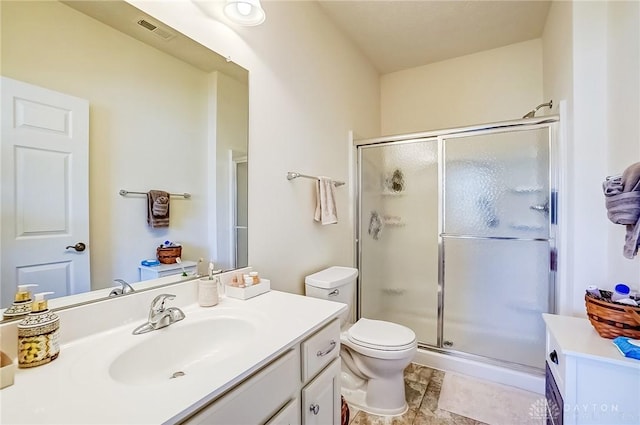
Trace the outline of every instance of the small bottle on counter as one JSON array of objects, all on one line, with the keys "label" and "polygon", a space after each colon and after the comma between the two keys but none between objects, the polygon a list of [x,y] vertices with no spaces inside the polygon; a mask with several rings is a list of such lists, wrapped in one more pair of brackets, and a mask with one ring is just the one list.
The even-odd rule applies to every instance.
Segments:
[{"label": "small bottle on counter", "polygon": [[34,300],[32,304],[32,311],[17,325],[18,331],[18,368],[29,368],[39,366],[50,362],[56,359],[59,355],[59,330],[60,322],[59,317],[48,309],[47,301],[44,297],[54,292],[42,292],[34,295]]},{"label": "small bottle on counter", "polygon": [[258,272],[250,272],[249,275],[250,276],[252,280],[252,284],[259,284],[260,282],[260,278]]},{"label": "small bottle on counter", "polygon": [[36,284],[23,284],[17,286],[17,291],[15,295],[13,304],[8,308],[4,311],[3,316],[5,319],[16,318],[28,315],[32,310],[32,302],[31,293],[29,289],[31,287],[39,286]]},{"label": "small bottle on counter", "polygon": [[253,284],[253,278],[248,274],[244,274],[243,277],[243,279],[245,287],[252,286]]}]

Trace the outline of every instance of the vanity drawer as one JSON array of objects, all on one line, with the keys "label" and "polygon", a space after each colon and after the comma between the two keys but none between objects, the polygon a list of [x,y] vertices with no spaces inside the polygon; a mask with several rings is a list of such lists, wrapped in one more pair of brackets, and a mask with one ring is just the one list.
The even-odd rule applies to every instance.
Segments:
[{"label": "vanity drawer", "polygon": [[301,344],[302,358],[302,381],[305,382],[312,378],[321,370],[334,359],[339,356],[340,348],[340,330],[339,321],[336,319],[315,334],[310,337]]},{"label": "vanity drawer", "polygon": [[546,361],[552,373],[558,388],[562,395],[564,392],[564,383],[566,367],[566,359],[559,345],[551,332],[547,331],[546,336]]},{"label": "vanity drawer", "polygon": [[301,423],[300,418],[300,410],[299,397],[289,401],[286,406],[281,409],[275,416],[268,421],[266,425],[296,425]]},{"label": "vanity drawer", "polygon": [[268,366],[256,373],[232,391],[203,409],[183,423],[192,424],[216,424],[235,425],[258,424],[264,423],[277,412],[289,400],[296,396],[298,388],[299,365],[298,350],[292,349]]}]

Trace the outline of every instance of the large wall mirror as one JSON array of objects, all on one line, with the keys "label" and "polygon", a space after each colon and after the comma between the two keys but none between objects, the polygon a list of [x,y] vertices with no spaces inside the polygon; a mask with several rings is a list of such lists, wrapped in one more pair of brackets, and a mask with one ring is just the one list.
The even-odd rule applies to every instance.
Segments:
[{"label": "large wall mirror", "polygon": [[[156,248],[166,240],[182,245],[182,263],[213,261],[216,269],[231,269],[247,266],[247,212],[248,72],[123,1],[1,1],[2,68],[1,235],[1,299],[3,308],[11,304],[17,284],[38,283],[37,292],[52,291],[59,297],[112,287],[116,278],[134,284],[142,279],[139,267],[142,260],[156,258]],[[169,198],[169,227],[149,227],[147,191],[160,190],[176,195]],[[76,250],[78,242],[85,244],[85,250]],[[62,143],[72,141],[68,151]]]}]

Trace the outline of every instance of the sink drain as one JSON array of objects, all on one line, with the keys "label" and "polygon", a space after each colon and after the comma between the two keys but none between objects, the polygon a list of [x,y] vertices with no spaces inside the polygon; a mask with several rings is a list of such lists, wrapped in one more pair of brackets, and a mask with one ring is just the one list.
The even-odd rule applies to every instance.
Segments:
[{"label": "sink drain", "polygon": [[181,371],[176,371],[178,372],[174,372],[171,376],[170,379],[172,379],[184,376],[185,374],[185,373]]}]

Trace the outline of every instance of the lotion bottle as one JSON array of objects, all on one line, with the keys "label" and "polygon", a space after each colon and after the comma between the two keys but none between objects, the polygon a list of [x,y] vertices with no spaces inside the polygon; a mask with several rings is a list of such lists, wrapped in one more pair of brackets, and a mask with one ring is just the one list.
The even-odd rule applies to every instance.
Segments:
[{"label": "lotion bottle", "polygon": [[59,355],[59,328],[60,322],[59,317],[48,309],[47,301],[44,297],[54,292],[42,292],[34,295],[34,300],[32,304],[32,311],[17,325],[18,331],[18,368],[29,368],[46,364],[56,359]]},{"label": "lotion bottle", "polygon": [[28,288],[37,286],[37,284],[23,284],[17,286],[17,291],[15,295],[14,301],[12,305],[4,311],[3,316],[5,319],[16,318],[24,316],[30,313],[32,308],[32,301],[30,289]]}]

